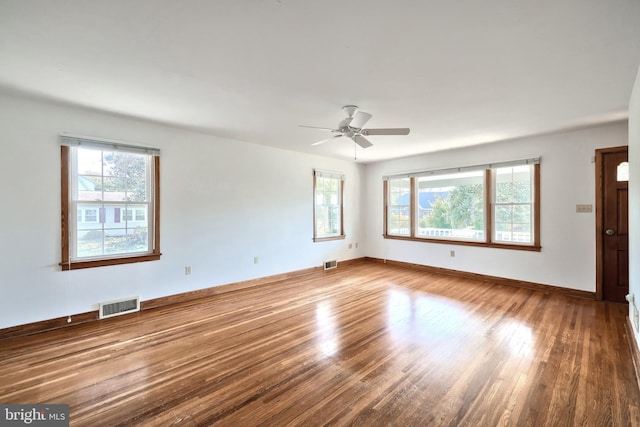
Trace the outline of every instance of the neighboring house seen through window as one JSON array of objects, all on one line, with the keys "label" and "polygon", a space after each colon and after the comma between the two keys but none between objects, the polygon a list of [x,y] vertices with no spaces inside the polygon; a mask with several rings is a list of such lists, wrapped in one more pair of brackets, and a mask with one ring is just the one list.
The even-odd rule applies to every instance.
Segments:
[{"label": "neighboring house seen through window", "polygon": [[61,154],[62,168],[62,264],[63,270],[154,260],[159,259],[159,150],[64,136],[62,140]]}]

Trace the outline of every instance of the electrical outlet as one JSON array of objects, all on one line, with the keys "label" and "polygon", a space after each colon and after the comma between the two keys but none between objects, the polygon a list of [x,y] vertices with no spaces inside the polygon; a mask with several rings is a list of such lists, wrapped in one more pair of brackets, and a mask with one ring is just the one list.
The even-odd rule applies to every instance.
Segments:
[{"label": "electrical outlet", "polygon": [[455,257],[456,255],[455,250],[450,250],[450,257]]},{"label": "electrical outlet", "polygon": [[191,271],[191,266],[185,266],[185,275],[191,275],[192,269]]},{"label": "electrical outlet", "polygon": [[348,248],[351,249],[352,249],[353,245],[354,244],[349,243]]},{"label": "electrical outlet", "polygon": [[253,261],[254,264],[258,264],[259,262],[259,258],[258,256],[254,256]]},{"label": "electrical outlet", "polygon": [[358,244],[356,241],[355,246],[356,250],[358,248]]}]

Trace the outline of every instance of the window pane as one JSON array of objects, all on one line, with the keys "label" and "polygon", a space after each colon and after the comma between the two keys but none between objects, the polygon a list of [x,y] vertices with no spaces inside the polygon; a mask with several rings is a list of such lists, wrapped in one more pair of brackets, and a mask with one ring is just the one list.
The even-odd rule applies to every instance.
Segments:
[{"label": "window pane", "polygon": [[144,202],[148,200],[148,164],[149,156],[141,154],[137,154],[122,152],[105,152],[103,165],[105,180],[105,192],[110,193],[108,200],[120,200]]},{"label": "window pane", "polygon": [[484,171],[475,171],[463,173],[422,177],[417,179],[418,192],[417,197],[417,237],[474,240],[483,241],[485,237],[485,208]]},{"label": "window pane", "polygon": [[494,169],[496,187],[496,203],[531,203],[532,197],[532,193],[531,176],[532,166],[528,165],[523,166]]},{"label": "window pane", "polygon": [[148,229],[144,227],[136,227],[127,231],[127,252],[140,252],[147,251],[149,247]]},{"label": "window pane", "polygon": [[96,208],[88,208],[84,210],[84,216],[85,222],[90,222],[97,223],[98,221],[98,209]]},{"label": "window pane", "polygon": [[103,180],[103,193],[102,200],[109,201],[126,201],[126,194],[125,179],[117,177],[111,177],[105,176]]},{"label": "window pane", "polygon": [[401,178],[399,179],[390,179],[388,182],[388,215],[387,234],[391,235],[406,236],[411,236],[410,223],[410,201],[411,195],[410,182],[410,178]]},{"label": "window pane", "polygon": [[81,258],[84,257],[93,257],[103,255],[103,231],[99,228],[94,230],[90,230],[78,231],[77,244],[77,256]]}]

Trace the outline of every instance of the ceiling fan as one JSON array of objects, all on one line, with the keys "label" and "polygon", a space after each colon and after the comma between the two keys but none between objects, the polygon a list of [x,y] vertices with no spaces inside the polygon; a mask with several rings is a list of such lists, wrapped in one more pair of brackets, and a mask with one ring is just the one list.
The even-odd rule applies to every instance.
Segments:
[{"label": "ceiling fan", "polygon": [[318,145],[338,138],[345,137],[351,138],[358,145],[363,148],[367,148],[373,145],[366,137],[372,135],[409,135],[410,128],[391,128],[363,129],[364,125],[371,119],[372,115],[368,113],[359,110],[357,106],[353,105],[347,105],[342,107],[343,111],[347,114],[347,117],[341,121],[336,129],[301,125],[303,127],[323,130],[332,132],[335,134],[330,138],[313,143],[312,145]]}]

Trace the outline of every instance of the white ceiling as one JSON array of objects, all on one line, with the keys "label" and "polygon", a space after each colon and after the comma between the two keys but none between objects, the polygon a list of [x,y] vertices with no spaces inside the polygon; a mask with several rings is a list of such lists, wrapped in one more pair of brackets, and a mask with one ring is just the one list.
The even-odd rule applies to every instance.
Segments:
[{"label": "white ceiling", "polygon": [[335,127],[343,117],[342,105],[353,104],[374,115],[366,127],[411,127],[410,136],[371,136],[374,147],[357,150],[358,162],[368,162],[499,140],[626,118],[630,92],[640,63],[640,0],[463,0],[453,1],[313,0],[0,0],[0,88],[93,108],[176,125],[244,141],[346,159],[354,158],[354,144],[344,137],[315,147],[310,144],[331,134],[297,125]]}]

